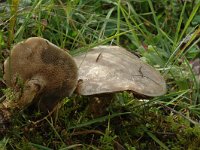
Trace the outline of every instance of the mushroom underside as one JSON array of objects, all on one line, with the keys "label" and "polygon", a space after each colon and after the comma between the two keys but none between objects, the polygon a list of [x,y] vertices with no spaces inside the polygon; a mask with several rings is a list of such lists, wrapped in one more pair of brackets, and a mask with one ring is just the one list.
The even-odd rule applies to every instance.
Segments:
[{"label": "mushroom underside", "polygon": [[14,93],[14,99],[12,100],[8,98],[1,103],[0,104],[0,108],[1,112],[0,115],[5,117],[0,117],[1,118],[8,118],[16,112],[20,111],[32,104],[37,104],[37,106],[41,112],[41,113],[46,114],[53,110],[61,100],[65,97],[70,96],[73,92],[77,84],[77,79],[78,73],[76,64],[72,57],[66,52],[45,39],[37,37],[33,37],[26,40],[15,45],[11,51],[10,57],[5,60],[4,65],[4,75],[3,77],[7,86],[11,88]]}]

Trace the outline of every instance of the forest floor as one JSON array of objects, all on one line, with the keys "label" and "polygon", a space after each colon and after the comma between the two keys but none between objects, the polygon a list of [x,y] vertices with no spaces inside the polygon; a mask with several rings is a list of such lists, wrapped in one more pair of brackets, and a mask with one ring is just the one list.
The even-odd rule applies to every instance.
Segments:
[{"label": "forest floor", "polygon": [[[40,122],[35,123],[32,119],[37,113],[28,112],[28,109],[15,115],[11,122],[7,128],[5,133],[0,135],[0,149],[19,150],[24,149],[37,150],[49,150],[53,149],[66,150],[70,149],[121,150],[125,149],[130,150],[152,150],[156,149],[185,150],[195,150],[200,148],[200,105],[199,82],[192,69],[191,62],[200,56],[200,51],[199,47],[200,39],[200,0],[175,0],[171,1],[163,0],[143,0],[139,1],[133,0],[102,0],[98,1],[84,0],[70,0],[66,2],[60,0],[56,1],[50,0],[37,0],[33,1],[29,0],[4,1],[0,1],[0,54],[1,64],[0,69],[2,70],[2,64],[8,55],[13,45],[27,38],[36,36],[45,38],[64,49],[68,49],[71,55],[73,56],[99,45],[118,45],[125,48],[131,52],[136,53],[141,59],[155,68],[162,74],[166,81],[168,90],[165,95],[153,98],[147,98],[135,96],[132,92],[125,91],[120,93],[116,93],[112,102],[105,110],[103,114],[96,116],[90,110],[90,105],[93,100],[91,97],[74,95],[69,98],[65,98],[57,117],[56,123],[53,118],[49,117]],[[0,97],[9,92],[3,83],[0,83],[1,90]],[[1,81],[3,81],[3,71],[0,74]]]}]

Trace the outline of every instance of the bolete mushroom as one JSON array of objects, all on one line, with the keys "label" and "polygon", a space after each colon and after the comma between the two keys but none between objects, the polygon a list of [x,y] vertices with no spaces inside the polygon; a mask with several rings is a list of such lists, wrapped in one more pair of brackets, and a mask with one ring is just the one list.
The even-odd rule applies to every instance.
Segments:
[{"label": "bolete mushroom", "polygon": [[[66,52],[43,38],[33,37],[35,38],[30,38],[22,42],[15,45],[11,51],[10,57],[4,62],[4,75],[3,77],[7,86],[13,90],[15,96],[13,100],[7,99],[0,103],[0,123],[2,122],[11,116],[15,110],[22,110],[31,104],[35,104],[41,112],[45,114],[53,110],[58,103],[65,97],[71,95],[75,88],[78,94],[83,95],[92,95],[104,93],[110,93],[128,90],[142,95],[151,96],[160,96],[166,92],[166,85],[164,80],[160,73],[154,69],[154,68],[140,60],[138,57],[122,48],[117,46],[99,46],[86,53],[74,57],[74,59]],[[78,77],[80,82],[77,84]]]},{"label": "bolete mushroom", "polygon": [[81,95],[91,95],[105,93],[111,93],[121,91],[132,91],[139,94],[152,97],[154,96],[158,96],[162,95],[166,93],[166,85],[165,81],[159,72],[149,65],[140,59],[132,53],[118,46],[99,46],[94,48],[90,51],[80,55],[74,57],[76,63],[79,70],[79,82],[76,91]]},{"label": "bolete mushroom", "polygon": [[31,104],[35,104],[43,114],[47,114],[47,113],[52,111],[55,107],[63,98],[71,95],[76,87],[77,83],[78,70],[76,64],[74,60],[68,53],[51,43],[47,40],[42,38],[37,37],[33,37],[26,40],[15,45],[11,50],[10,57],[5,60],[4,65],[4,75],[3,77],[6,84],[9,87],[14,91],[14,96],[15,96],[13,100],[7,99],[0,103],[0,123],[7,119],[12,115],[15,110],[22,110]]},{"label": "bolete mushroom", "polygon": [[99,46],[90,50],[90,51],[74,57],[78,67],[79,71],[79,79],[76,91],[79,95],[93,95],[89,103],[89,111],[92,116],[99,116],[105,113],[106,108],[109,106],[112,101],[113,97],[112,93],[126,91],[131,91],[138,95],[153,97],[154,96],[160,96],[166,93],[166,85],[165,81],[159,72],[149,65],[144,62],[132,53],[118,46]]}]

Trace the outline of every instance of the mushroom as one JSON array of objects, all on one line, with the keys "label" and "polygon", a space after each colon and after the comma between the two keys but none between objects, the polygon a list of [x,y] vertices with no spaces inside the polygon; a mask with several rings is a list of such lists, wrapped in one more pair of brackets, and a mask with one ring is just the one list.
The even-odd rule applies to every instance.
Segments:
[{"label": "mushroom", "polygon": [[76,64],[73,58],[66,52],[55,45],[51,43],[47,40],[42,38],[37,37],[33,37],[26,40],[15,45],[11,50],[10,57],[5,60],[4,65],[4,74],[3,78],[7,86],[13,90],[15,96],[13,100],[6,98],[0,105],[0,122],[3,122],[9,119],[12,114],[17,111],[22,110],[27,107],[31,104],[35,104],[44,115],[52,111],[55,107],[63,98],[71,95],[76,87],[77,83],[77,79],[78,73]]},{"label": "mushroom", "polygon": [[152,67],[144,62],[136,56],[130,52],[120,47],[116,46],[99,46],[94,48],[88,52],[74,57],[77,65],[79,74],[78,79],[79,77],[79,82],[76,90],[78,94],[83,95],[91,95],[105,93],[110,93],[129,90],[139,94],[152,97],[155,96],[160,96],[166,93],[166,85],[165,81],[158,71],[157,71]]},{"label": "mushroom", "polygon": [[[0,123],[6,120],[9,120],[11,116],[14,112],[22,110],[32,104],[36,105],[43,114],[46,114],[53,111],[57,105],[63,98],[71,95],[76,87],[76,93],[83,95],[92,95],[117,92],[128,90],[138,94],[149,96],[159,96],[166,93],[166,85],[164,80],[160,73],[154,69],[154,68],[140,60],[138,57],[122,48],[117,46],[99,46],[92,49],[88,52],[72,58],[70,55],[47,40],[37,37],[33,37],[15,45],[11,51],[10,57],[4,62],[4,80],[7,86],[11,88],[15,96],[12,100],[8,97],[4,101],[0,103]],[[102,106],[96,109],[102,112],[101,108],[106,106],[97,98],[92,105],[96,107],[97,104]],[[108,105],[109,101],[105,103]],[[77,85],[78,78],[79,80]]]},{"label": "mushroom", "polygon": [[93,116],[99,116],[105,113],[105,108],[107,108],[112,101],[113,97],[112,96],[114,92],[127,91],[131,91],[138,95],[149,96],[149,97],[160,96],[166,93],[166,84],[164,79],[159,72],[149,65],[144,62],[132,53],[118,46],[99,46],[90,50],[90,51],[74,57],[77,64],[79,74],[78,79],[79,79],[76,91],[79,95],[83,95],[87,96],[90,95],[94,95],[90,101],[89,108],[89,113]]}]

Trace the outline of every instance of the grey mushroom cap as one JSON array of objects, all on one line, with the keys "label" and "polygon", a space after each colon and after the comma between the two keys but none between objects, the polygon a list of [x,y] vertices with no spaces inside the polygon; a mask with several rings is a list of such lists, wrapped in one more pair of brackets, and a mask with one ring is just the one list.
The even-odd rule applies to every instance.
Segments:
[{"label": "grey mushroom cap", "polygon": [[74,56],[78,69],[79,77],[78,75],[79,83],[77,89],[78,94],[83,95],[91,95],[105,93],[110,93],[129,90],[142,95],[149,96],[160,96],[166,93],[166,83],[164,79],[159,72],[149,65],[144,62],[136,56],[130,52],[118,46],[98,46],[87,52],[78,56]]}]

